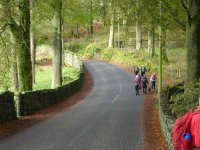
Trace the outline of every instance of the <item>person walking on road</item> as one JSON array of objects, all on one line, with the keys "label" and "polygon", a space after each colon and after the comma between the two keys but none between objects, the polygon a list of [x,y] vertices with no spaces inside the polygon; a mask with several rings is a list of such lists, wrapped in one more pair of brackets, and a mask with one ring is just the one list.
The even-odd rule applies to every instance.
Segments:
[{"label": "person walking on road", "polygon": [[151,85],[151,89],[154,90],[155,90],[156,82],[156,73],[153,73],[150,78]]},{"label": "person walking on road", "polygon": [[141,75],[143,76],[146,72],[146,67],[143,65],[142,64],[141,71]]},{"label": "person walking on road", "polygon": [[147,92],[147,88],[148,80],[145,74],[144,74],[142,78],[142,85],[143,93],[146,93]]},{"label": "person walking on road", "polygon": [[135,64],[133,68],[135,74],[136,76],[139,72],[139,69]]},{"label": "person walking on road", "polygon": [[141,93],[142,91],[142,78],[141,73],[138,73],[139,83],[139,89]]},{"label": "person walking on road", "polygon": [[137,75],[136,74],[134,82],[135,86],[135,95],[139,95],[139,83],[140,85],[139,80],[139,76]]}]

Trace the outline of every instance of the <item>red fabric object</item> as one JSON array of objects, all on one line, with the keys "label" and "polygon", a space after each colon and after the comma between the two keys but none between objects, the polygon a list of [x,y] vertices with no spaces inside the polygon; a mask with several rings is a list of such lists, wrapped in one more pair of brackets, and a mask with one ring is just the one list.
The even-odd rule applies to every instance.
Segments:
[{"label": "red fabric object", "polygon": [[189,140],[182,138],[181,139],[181,150],[191,150],[192,148],[192,138]]},{"label": "red fabric object", "polygon": [[140,84],[138,79],[135,79],[135,85],[139,85]]},{"label": "red fabric object", "polygon": [[200,149],[200,106],[198,106],[198,107],[194,112],[191,123],[191,127],[190,131],[191,129],[192,142],[193,146],[194,146]]},{"label": "red fabric object", "polygon": [[186,114],[179,118],[177,118],[173,127],[172,134],[174,149],[177,150],[191,150],[192,148],[192,139],[190,139],[190,140],[186,142],[184,138],[183,137],[184,133],[190,133],[191,122],[192,120],[193,115],[193,111],[188,111]]}]

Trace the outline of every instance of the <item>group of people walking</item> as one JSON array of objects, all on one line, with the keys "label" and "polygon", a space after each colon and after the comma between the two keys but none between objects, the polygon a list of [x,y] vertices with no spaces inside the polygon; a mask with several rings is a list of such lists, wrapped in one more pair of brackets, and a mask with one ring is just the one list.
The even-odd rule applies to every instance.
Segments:
[{"label": "group of people walking", "polygon": [[[140,93],[142,89],[143,93],[146,93],[147,92],[148,84],[148,80],[146,76],[146,72],[147,70],[145,66],[143,64],[139,70],[139,67],[138,66],[134,66],[133,70],[134,68],[135,78],[134,82],[135,86],[135,91],[136,93],[134,94],[139,95],[139,91]],[[150,78],[151,86],[148,90],[155,90],[156,80],[156,75],[157,74],[153,73]]]}]

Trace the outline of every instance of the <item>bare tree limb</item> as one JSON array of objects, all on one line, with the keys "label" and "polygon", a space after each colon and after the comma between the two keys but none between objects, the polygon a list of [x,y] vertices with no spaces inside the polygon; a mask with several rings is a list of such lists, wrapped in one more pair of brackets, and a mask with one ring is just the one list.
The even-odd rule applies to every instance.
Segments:
[{"label": "bare tree limb", "polygon": [[183,8],[185,8],[187,13],[188,23],[188,25],[191,25],[192,20],[192,16],[190,10],[191,9],[186,6],[188,5],[185,5],[188,3],[193,3],[195,1],[192,0],[189,2],[186,0],[186,4],[185,4],[183,0],[181,0],[181,2],[183,6]]},{"label": "bare tree limb", "polygon": [[[192,19],[191,14],[187,6],[184,2],[185,1],[181,0],[181,3],[184,9],[186,10],[188,18],[188,23],[190,24]],[[186,4],[187,2],[187,0],[186,0]]]},{"label": "bare tree limb", "polygon": [[187,6],[186,5],[183,0],[181,0],[181,3],[184,9],[188,10]]},{"label": "bare tree limb", "polygon": [[8,24],[4,24],[2,28],[0,30],[0,36],[6,29]]},{"label": "bare tree limb", "polygon": [[1,34],[0,37],[2,41],[4,46],[6,47],[6,44]]},{"label": "bare tree limb", "polygon": [[172,9],[169,5],[168,3],[163,1],[163,3],[167,9],[171,17],[179,26],[183,31],[186,31],[186,23],[178,18],[177,13],[177,12]]},{"label": "bare tree limb", "polygon": [[2,28],[0,30],[0,37],[5,47],[6,47],[6,44],[2,36],[3,33],[6,29],[8,24],[4,24]]}]

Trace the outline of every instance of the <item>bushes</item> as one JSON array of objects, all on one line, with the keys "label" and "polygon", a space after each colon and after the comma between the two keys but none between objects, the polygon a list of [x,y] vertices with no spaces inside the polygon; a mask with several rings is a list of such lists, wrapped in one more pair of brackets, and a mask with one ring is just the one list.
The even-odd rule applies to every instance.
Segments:
[{"label": "bushes", "polygon": [[89,59],[94,57],[95,55],[96,54],[100,52],[101,50],[101,48],[96,44],[92,44],[94,43],[90,44],[86,43],[82,44],[77,42],[72,42],[74,43],[69,43],[65,45],[65,49],[67,49],[69,51],[77,53],[80,57],[85,58],[89,58]]},{"label": "bushes", "polygon": [[[190,109],[196,109],[196,108],[198,104],[198,97],[200,93],[200,80],[198,80],[186,84],[185,87],[185,92],[183,89],[181,93],[177,93],[171,96],[170,101],[171,104],[170,107],[172,114],[176,116],[177,117],[181,116]],[[184,88],[182,85],[182,89]]]},{"label": "bushes", "polygon": [[11,120],[16,119],[15,105],[14,100],[14,93],[12,92],[7,92],[9,91],[2,93],[0,95],[0,123],[1,123]]},{"label": "bushes", "polygon": [[196,81],[191,82],[184,85],[184,83],[180,83],[176,85],[171,87],[167,87],[163,92],[164,95],[165,93],[164,99],[161,103],[162,106],[163,104],[163,111],[164,111],[175,118],[181,116],[190,109],[196,109],[196,108],[198,104],[198,97],[200,93],[200,80],[196,80]]},{"label": "bushes", "polygon": [[61,86],[55,89],[48,89],[44,90],[32,91],[28,92],[20,93],[18,99],[20,103],[20,108],[19,115],[23,116],[31,114],[36,111],[47,107],[59,102],[60,101],[64,100],[71,95],[81,87],[81,84],[83,80],[83,75],[82,73],[78,79],[66,85]]},{"label": "bushes", "polygon": [[170,150],[174,150],[172,142],[172,138],[171,134],[173,125],[174,123],[174,119],[171,114],[171,111],[169,109],[169,104],[170,106],[168,96],[169,92],[168,94],[168,89],[167,89],[163,91],[161,95],[159,103],[160,105],[159,104],[160,109],[159,114],[160,112],[160,121],[162,129],[163,132],[166,138],[166,140],[168,144],[168,146]]},{"label": "bushes", "polygon": [[200,80],[196,80],[198,81],[191,82],[184,85],[184,83],[180,83],[171,87],[166,87],[162,92],[160,99],[160,117],[162,128],[167,140],[169,147],[169,149],[173,149],[171,133],[172,132],[172,128],[176,118],[183,115],[186,112],[190,109],[196,109],[198,102],[197,100],[199,95],[200,89]]},{"label": "bushes", "polygon": [[71,42],[73,43],[69,43],[65,45],[65,49],[69,50],[70,51],[75,53],[80,51],[82,49],[86,47],[87,46],[78,42]]},{"label": "bushes", "polygon": [[148,70],[149,71],[156,71],[157,69],[157,64],[153,63],[152,61],[148,61],[146,52],[144,51],[142,55],[141,56],[141,52],[124,51],[112,48],[107,48],[103,50],[102,51],[101,55],[102,59],[109,61],[117,62],[118,63],[125,64],[129,66],[138,65],[136,66],[141,67],[143,64]]},{"label": "bushes", "polygon": [[84,58],[90,59],[94,57],[95,57],[95,55],[101,51],[101,50],[97,44],[89,44],[83,49],[81,49],[78,53],[78,55]]}]

